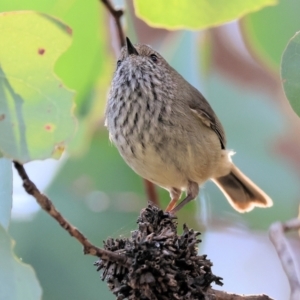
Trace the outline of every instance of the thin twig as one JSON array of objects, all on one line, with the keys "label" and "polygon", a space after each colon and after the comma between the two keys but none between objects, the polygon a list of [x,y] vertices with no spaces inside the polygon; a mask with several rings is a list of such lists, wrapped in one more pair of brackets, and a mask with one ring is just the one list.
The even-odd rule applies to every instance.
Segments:
[{"label": "thin twig", "polygon": [[295,262],[287,240],[284,234],[285,232],[293,230],[300,230],[300,219],[293,219],[284,223],[277,222],[271,225],[269,232],[269,236],[276,250],[280,260],[283,268],[287,276],[290,286],[291,291],[290,300],[300,300],[300,283]]},{"label": "thin twig", "polygon": [[260,295],[243,295],[233,294],[222,291],[212,289],[209,291],[209,295],[207,300],[273,300],[273,299],[264,294]]},{"label": "thin twig", "polygon": [[59,223],[61,227],[65,229],[68,233],[79,241],[83,245],[84,249],[84,254],[96,256],[104,260],[108,260],[116,262],[124,266],[129,267],[131,263],[128,258],[125,257],[116,253],[99,248],[91,244],[87,238],[75,227],[64,218],[61,214],[55,207],[50,199],[46,195],[42,194],[33,182],[31,181],[22,164],[14,161],[14,165],[20,176],[23,181],[23,185],[26,192],[34,197],[38,203],[41,207],[43,209]]},{"label": "thin twig", "polygon": [[[123,14],[124,14],[123,10],[117,9],[115,9],[110,1],[111,0],[101,0],[113,18],[114,18],[117,29],[120,48],[122,48],[125,44],[125,35],[121,25],[121,21],[120,20]],[[149,201],[150,201],[157,206],[160,206],[158,195],[154,184],[143,178],[145,190]]]},{"label": "thin twig", "polygon": [[149,202],[150,201],[155,205],[159,207],[160,205],[156,189],[154,184],[151,182],[145,179],[143,179],[144,183],[144,185]]},{"label": "thin twig", "polygon": [[110,0],[101,0],[108,10],[113,18],[114,18],[117,29],[119,41],[120,48],[123,48],[121,47],[125,46],[125,37],[124,33],[122,29],[121,22],[121,18],[123,14],[123,10],[119,9],[115,9],[111,3]]}]

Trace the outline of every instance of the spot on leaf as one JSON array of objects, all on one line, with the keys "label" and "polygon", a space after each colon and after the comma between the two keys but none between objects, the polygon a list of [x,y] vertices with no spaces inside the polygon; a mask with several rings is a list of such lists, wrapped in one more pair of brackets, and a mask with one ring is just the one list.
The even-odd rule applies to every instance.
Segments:
[{"label": "spot on leaf", "polygon": [[53,124],[46,124],[44,127],[46,131],[51,132],[53,132],[55,127]]},{"label": "spot on leaf", "polygon": [[45,53],[45,49],[41,48],[38,49],[38,54],[41,55],[43,55]]},{"label": "spot on leaf", "polygon": [[68,26],[66,26],[66,30],[69,35],[72,35],[72,28],[71,28]]}]

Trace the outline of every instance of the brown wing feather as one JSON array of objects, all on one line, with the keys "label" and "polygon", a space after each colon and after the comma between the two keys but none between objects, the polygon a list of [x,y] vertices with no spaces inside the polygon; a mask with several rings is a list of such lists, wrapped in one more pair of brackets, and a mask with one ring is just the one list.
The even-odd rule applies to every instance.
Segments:
[{"label": "brown wing feather", "polygon": [[213,110],[210,105],[201,93],[195,88],[193,88],[192,91],[193,94],[191,98],[194,101],[190,101],[189,106],[190,108],[193,112],[204,124],[212,129],[217,135],[220,141],[221,147],[223,149],[225,149],[226,145],[226,139],[224,130],[221,124]]}]

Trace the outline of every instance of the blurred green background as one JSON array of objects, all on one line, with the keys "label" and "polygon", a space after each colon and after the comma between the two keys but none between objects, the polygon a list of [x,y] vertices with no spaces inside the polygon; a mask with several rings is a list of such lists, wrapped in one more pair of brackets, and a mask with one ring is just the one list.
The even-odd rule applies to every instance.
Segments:
[{"label": "blurred green background", "polygon": [[[258,209],[246,214],[239,214],[233,210],[216,186],[209,182],[205,184],[198,199],[179,212],[179,224],[185,223],[202,232],[202,243],[199,251],[207,254],[214,263],[216,275],[224,277],[224,290],[237,293],[264,293],[280,300],[287,300],[289,293],[288,284],[274,251],[268,240],[267,230],[271,223],[297,217],[299,202],[300,157],[299,120],[290,107],[283,93],[280,77],[280,64],[281,56],[289,40],[300,28],[300,2],[295,0],[282,0],[276,5],[243,15],[241,19],[207,29],[191,30],[170,30],[152,27],[136,16],[132,0],[113,2],[125,8],[125,14],[122,21],[126,34],[134,42],[147,43],[157,50],[192,84],[202,91],[218,115],[226,130],[229,148],[235,150],[234,163],[273,198],[274,206],[269,209]],[[33,180],[53,201],[59,211],[94,243],[102,247],[102,241],[108,237],[128,236],[136,225],[135,221],[141,208],[145,206],[147,198],[142,181],[123,161],[115,148],[109,141],[103,117],[107,94],[119,49],[119,43],[112,19],[100,1],[61,0],[1,0],[0,12],[20,10],[35,10],[55,16],[72,28],[72,45],[58,60],[55,66],[55,72],[65,85],[76,92],[76,103],[75,114],[78,120],[76,133],[63,157],[58,161],[32,162],[25,166]],[[43,290],[42,298],[46,300],[85,299],[114,299],[93,265],[96,258],[82,255],[82,247],[56,224],[45,212],[39,210],[32,199],[22,190],[20,181],[15,179],[13,216],[9,231],[16,243],[15,254],[34,268]],[[165,207],[169,199],[168,192],[158,189],[161,205]],[[299,250],[300,246],[294,241],[294,249]],[[275,277],[271,280],[268,276],[271,272]]]}]

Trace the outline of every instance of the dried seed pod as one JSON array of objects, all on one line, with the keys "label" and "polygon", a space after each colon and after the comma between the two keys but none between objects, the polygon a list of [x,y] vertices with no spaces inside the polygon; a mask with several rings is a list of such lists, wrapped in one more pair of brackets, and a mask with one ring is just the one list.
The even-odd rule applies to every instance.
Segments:
[{"label": "dried seed pod", "polygon": [[126,256],[133,262],[129,269],[121,266],[114,262],[99,260],[94,264],[97,266],[97,271],[103,270],[101,278],[107,281],[108,286],[115,295],[117,300],[121,300],[125,299],[132,300],[202,300],[206,299],[206,293],[212,282],[222,286],[221,278],[214,275],[211,270],[212,263],[206,259],[206,255],[198,256],[197,244],[202,241],[197,237],[201,234],[193,230],[184,225],[182,235],[177,235],[177,224],[174,216],[164,212],[156,207],[150,205],[145,209],[143,209],[138,220],[138,230],[133,231],[130,238],[115,239],[109,238],[104,243],[104,248],[114,252],[121,253]]}]

